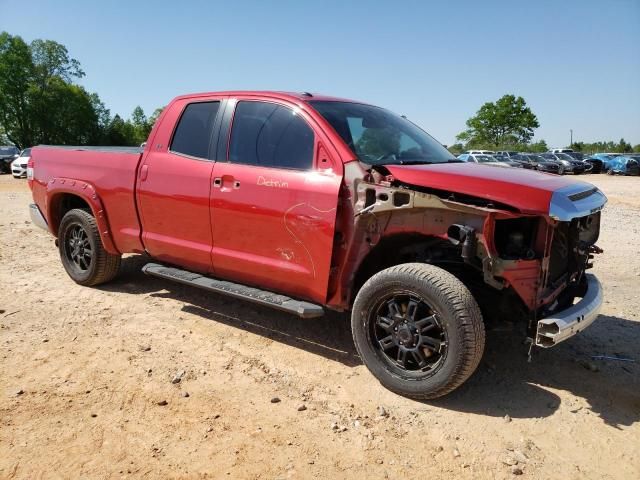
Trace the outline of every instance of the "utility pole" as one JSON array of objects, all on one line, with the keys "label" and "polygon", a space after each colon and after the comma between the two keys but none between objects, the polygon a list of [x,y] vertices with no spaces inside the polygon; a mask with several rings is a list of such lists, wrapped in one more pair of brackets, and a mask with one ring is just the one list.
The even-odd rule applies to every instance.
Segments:
[{"label": "utility pole", "polygon": [[574,130],[570,129],[570,143],[569,148],[570,146],[570,149],[573,144],[573,131]]}]

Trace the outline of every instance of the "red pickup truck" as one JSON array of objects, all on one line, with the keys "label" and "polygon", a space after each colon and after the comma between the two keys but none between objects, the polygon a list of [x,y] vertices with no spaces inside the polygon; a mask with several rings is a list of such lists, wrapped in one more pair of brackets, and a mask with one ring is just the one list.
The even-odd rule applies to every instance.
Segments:
[{"label": "red pickup truck", "polygon": [[146,253],[155,260],[142,269],[148,274],[258,303],[308,318],[322,315],[325,308],[350,312],[355,347],[372,374],[390,390],[415,398],[435,398],[454,390],[474,372],[483,354],[486,328],[506,321],[518,326],[533,346],[550,347],[585,328],[595,320],[603,298],[598,279],[586,272],[595,253],[605,196],[590,184],[544,173],[460,162],[428,134],[407,119],[372,105],[324,96],[270,92],[222,92],[179,96],[165,108],[143,148],[121,148],[40,146],[33,149],[27,172],[35,203],[30,208],[33,222],[54,234],[64,268],[75,282],[89,286],[109,281],[117,275],[122,253]]}]

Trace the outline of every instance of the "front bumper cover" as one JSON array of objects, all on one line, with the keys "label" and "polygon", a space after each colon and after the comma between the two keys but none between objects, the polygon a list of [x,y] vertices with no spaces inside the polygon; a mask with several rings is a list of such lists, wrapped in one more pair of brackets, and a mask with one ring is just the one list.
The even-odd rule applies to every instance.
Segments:
[{"label": "front bumper cover", "polygon": [[551,347],[567,339],[583,330],[595,321],[599,313],[603,300],[603,292],[602,287],[595,275],[590,274],[586,274],[587,287],[587,291],[584,297],[575,304],[564,310],[555,313],[551,316],[538,321],[535,341],[535,345],[546,348]]}]

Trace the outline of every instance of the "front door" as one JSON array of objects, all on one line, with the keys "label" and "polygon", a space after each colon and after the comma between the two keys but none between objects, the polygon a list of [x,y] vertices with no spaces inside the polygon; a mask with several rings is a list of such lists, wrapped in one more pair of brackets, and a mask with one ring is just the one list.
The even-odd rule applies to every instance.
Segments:
[{"label": "front door", "polygon": [[261,101],[241,101],[236,104],[228,147],[228,161],[215,163],[211,198],[213,234],[212,262],[216,275],[323,303],[326,298],[334,236],[337,202],[342,173],[316,167],[318,154],[323,148],[320,140],[301,112],[281,104]]},{"label": "front door", "polygon": [[[170,106],[147,154],[143,159],[138,176],[137,199],[143,230],[143,242],[146,250],[153,257],[161,261],[178,265],[201,272],[211,272],[212,233],[210,219],[211,178],[214,162],[210,160],[212,137],[220,104],[220,99],[210,99],[191,103],[187,100],[180,100]],[[175,132],[170,129],[179,120]]]}]

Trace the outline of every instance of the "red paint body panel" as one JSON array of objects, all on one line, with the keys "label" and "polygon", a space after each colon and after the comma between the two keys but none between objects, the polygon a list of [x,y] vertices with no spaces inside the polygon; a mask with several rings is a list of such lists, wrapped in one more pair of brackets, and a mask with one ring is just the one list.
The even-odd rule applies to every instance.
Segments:
[{"label": "red paint body panel", "polygon": [[[209,202],[211,187],[211,178],[214,162],[174,153],[169,150],[172,134],[182,112],[189,102],[185,99],[173,101],[165,110],[154,131],[150,136],[150,142],[141,162],[138,178],[136,199],[143,228],[143,243],[148,253],[156,259],[201,272],[212,272],[211,262],[212,234],[210,221]],[[198,100],[221,101],[224,97],[216,96],[209,96]]]},{"label": "red paint body panel", "polygon": [[[93,209],[97,219],[97,208],[102,207],[106,213],[105,225],[108,235],[101,229],[103,243],[107,246],[112,242],[115,250],[120,253],[145,251],[140,240],[141,229],[138,220],[134,198],[134,191],[137,167],[141,154],[98,151],[60,149],[53,147],[34,147],[31,152],[34,165],[34,180],[32,184],[33,197],[47,220],[53,234],[57,234],[57,223],[60,219],[54,219],[55,211],[48,207],[55,203],[56,196],[62,193],[74,193],[86,200]],[[95,194],[100,203],[92,202],[91,188],[95,189]],[[65,179],[65,185],[59,182],[49,185],[57,179]],[[87,190],[81,186],[85,183],[90,185]]]},{"label": "red paint body panel", "polygon": [[218,162],[214,168],[214,177],[221,178],[221,185],[213,189],[211,207],[214,242],[212,260],[216,275],[276,291],[287,292],[293,295],[325,303],[332,254],[338,192],[342,178],[334,173],[308,172],[262,168]]},{"label": "red paint body panel", "polygon": [[[579,182],[574,179],[517,168],[506,168],[470,163],[452,163],[447,164],[406,166],[398,165],[390,165],[386,166],[393,176],[401,182],[483,198],[515,207],[523,213],[540,214],[548,214],[551,197],[554,191]],[[585,190],[591,186],[585,183]]]}]

